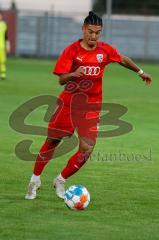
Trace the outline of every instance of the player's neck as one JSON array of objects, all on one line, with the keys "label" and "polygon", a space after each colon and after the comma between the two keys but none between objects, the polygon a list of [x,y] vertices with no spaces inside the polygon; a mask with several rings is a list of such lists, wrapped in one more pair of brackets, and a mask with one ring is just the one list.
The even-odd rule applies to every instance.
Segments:
[{"label": "player's neck", "polygon": [[88,45],[86,41],[83,39],[80,43],[81,47],[85,49],[85,50],[89,50],[90,51],[95,49],[97,45],[96,43],[94,46],[92,46]]}]

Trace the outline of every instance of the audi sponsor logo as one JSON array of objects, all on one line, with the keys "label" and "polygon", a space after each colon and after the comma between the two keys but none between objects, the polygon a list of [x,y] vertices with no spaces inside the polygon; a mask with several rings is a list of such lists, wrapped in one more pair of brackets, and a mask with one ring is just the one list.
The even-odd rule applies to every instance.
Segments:
[{"label": "audi sponsor logo", "polygon": [[84,70],[84,74],[87,76],[98,76],[100,73],[100,67],[98,66],[82,66]]}]

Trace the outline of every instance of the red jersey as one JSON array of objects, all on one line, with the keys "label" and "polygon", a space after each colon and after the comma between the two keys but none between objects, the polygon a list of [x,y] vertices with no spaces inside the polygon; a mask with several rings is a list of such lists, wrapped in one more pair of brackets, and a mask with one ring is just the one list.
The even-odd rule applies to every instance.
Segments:
[{"label": "red jersey", "polygon": [[104,42],[98,42],[96,48],[93,50],[87,50],[83,48],[80,44],[81,40],[79,40],[66,47],[65,49],[58,59],[54,69],[53,73],[57,75],[74,72],[78,68],[81,66],[84,68],[84,73],[85,75],[79,78],[75,78],[67,83],[63,92],[60,94],[59,98],[63,101],[64,105],[70,103],[71,98],[74,94],[79,93],[85,93],[88,98],[88,102],[102,102],[102,79],[106,65],[112,62],[121,62],[121,56],[116,49]]}]

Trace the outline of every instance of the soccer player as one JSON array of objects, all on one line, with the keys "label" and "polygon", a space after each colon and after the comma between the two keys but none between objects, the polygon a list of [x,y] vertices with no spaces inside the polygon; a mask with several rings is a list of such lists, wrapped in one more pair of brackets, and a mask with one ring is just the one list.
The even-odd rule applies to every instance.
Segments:
[{"label": "soccer player", "polygon": [[3,81],[6,77],[6,52],[9,53],[10,51],[10,43],[8,39],[8,34],[7,25],[5,21],[4,22],[2,14],[0,11],[0,77]]},{"label": "soccer player", "polygon": [[67,164],[58,176],[54,180],[53,185],[55,188],[57,196],[64,199],[65,190],[64,185],[65,181],[80,169],[85,164],[93,150],[96,142],[98,132],[99,116],[102,100],[102,79],[105,67],[110,63],[117,62],[122,66],[128,68],[136,73],[147,85],[151,84],[151,76],[146,73],[135,64],[130,58],[119,53],[116,49],[105,42],[98,41],[100,37],[102,29],[102,19],[93,12],[89,12],[89,14],[85,19],[82,28],[83,34],[83,38],[66,47],[57,61],[53,72],[59,77],[59,84],[65,86],[64,90],[60,95],[58,101],[58,107],[51,119],[48,126],[48,135],[44,143],[41,148],[36,160],[33,173],[30,180],[27,193],[25,197],[27,199],[35,199],[37,191],[41,184],[40,177],[46,165],[52,157],[55,149],[63,138],[72,135],[75,129],[77,130],[79,141],[79,149],[69,160]]}]

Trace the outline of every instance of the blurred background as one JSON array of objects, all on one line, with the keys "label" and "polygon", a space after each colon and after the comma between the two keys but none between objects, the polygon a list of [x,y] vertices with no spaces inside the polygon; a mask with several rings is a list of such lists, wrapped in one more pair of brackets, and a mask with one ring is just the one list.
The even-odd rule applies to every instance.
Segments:
[{"label": "blurred background", "polygon": [[5,20],[7,21],[9,30],[9,38],[11,42],[11,54],[16,56],[39,57],[57,57],[64,48],[70,43],[81,37],[81,26],[83,19],[88,13],[88,11],[93,10],[104,18],[104,26],[102,40],[108,41],[111,44],[118,48],[120,52],[136,59],[145,60],[159,60],[159,1],[153,0],[131,0],[127,1],[123,0],[81,0],[75,3],[75,0],[41,0],[37,1],[27,0],[18,0],[14,1],[8,0],[0,0],[0,6]]}]

